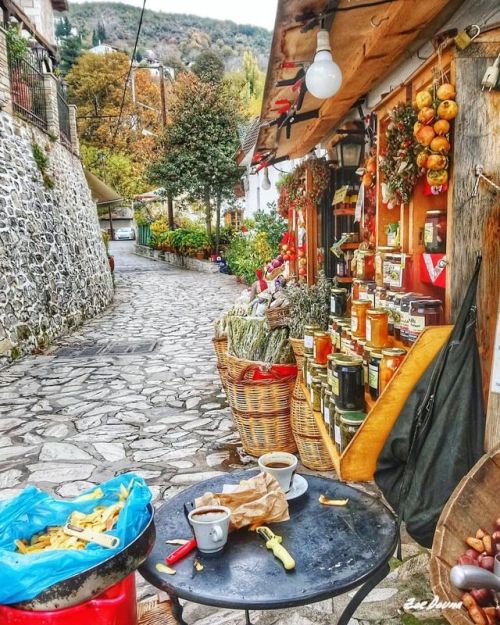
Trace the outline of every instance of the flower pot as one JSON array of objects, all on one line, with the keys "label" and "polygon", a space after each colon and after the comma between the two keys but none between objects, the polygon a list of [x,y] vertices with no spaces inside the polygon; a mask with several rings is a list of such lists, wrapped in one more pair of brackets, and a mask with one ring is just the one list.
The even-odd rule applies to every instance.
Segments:
[{"label": "flower pot", "polygon": [[197,251],[196,254],[196,258],[199,260],[204,260],[205,258],[205,253],[202,251]]},{"label": "flower pot", "polygon": [[108,260],[111,272],[113,273],[115,268],[115,261],[113,256],[109,255],[108,258]]}]

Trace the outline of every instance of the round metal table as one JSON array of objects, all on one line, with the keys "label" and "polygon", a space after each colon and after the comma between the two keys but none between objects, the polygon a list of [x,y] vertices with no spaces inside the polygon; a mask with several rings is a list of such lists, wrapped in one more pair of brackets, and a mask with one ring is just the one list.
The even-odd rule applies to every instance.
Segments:
[{"label": "round metal table", "polygon": [[[139,570],[145,579],[156,587],[167,592],[172,600],[174,615],[180,625],[185,625],[179,598],[206,605],[245,610],[249,624],[249,611],[285,608],[309,604],[336,596],[361,585],[337,624],[346,625],[362,600],[389,572],[388,562],[397,547],[397,526],[395,516],[381,501],[346,484],[307,474],[308,492],[290,504],[290,521],[269,525],[275,533],[283,537],[283,544],[296,561],[296,568],[289,573],[265,546],[265,541],[255,533],[244,529],[231,533],[223,552],[208,556],[195,551],[174,565],[176,575],[157,572],[156,563],[165,563],[165,558],[178,547],[166,544],[166,540],[192,537],[192,533],[184,514],[184,504],[207,492],[221,492],[224,484],[233,484],[257,474],[256,470],[228,474],[196,484],[175,496],[155,512],[157,536],[153,550]],[[346,507],[322,506],[318,500],[320,494],[336,499],[350,499]],[[198,572],[194,567],[195,557],[204,565],[203,570]]]}]

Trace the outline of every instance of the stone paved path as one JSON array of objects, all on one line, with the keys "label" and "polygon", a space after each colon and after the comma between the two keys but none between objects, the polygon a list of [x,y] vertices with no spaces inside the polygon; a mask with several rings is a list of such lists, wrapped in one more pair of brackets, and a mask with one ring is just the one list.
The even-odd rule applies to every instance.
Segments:
[{"label": "stone paved path", "polygon": [[[48,354],[27,357],[0,371],[0,499],[18,494],[29,483],[64,497],[72,497],[95,484],[129,470],[136,471],[148,481],[157,505],[190,484],[241,466],[238,442],[217,373],[211,342],[213,321],[234,299],[241,289],[229,277],[177,270],[134,255],[132,242],[113,243],[117,269],[115,302],[109,310],[54,346]],[[364,603],[359,615],[363,623],[411,623],[399,619],[398,612],[411,588],[397,579],[420,578],[428,557],[410,544],[405,551],[411,556],[409,573],[406,563]],[[257,625],[319,625],[336,622],[334,616],[349,597],[283,612],[254,613],[251,618]],[[187,605],[186,622],[198,625],[239,625],[244,623],[243,613]],[[81,355],[82,348],[111,346],[117,343],[135,345],[140,341],[157,345],[150,353]],[[151,593],[151,588],[140,582],[140,594]],[[425,580],[419,593],[426,591],[423,598],[430,596]],[[57,354],[59,348],[72,348],[72,353]]]}]

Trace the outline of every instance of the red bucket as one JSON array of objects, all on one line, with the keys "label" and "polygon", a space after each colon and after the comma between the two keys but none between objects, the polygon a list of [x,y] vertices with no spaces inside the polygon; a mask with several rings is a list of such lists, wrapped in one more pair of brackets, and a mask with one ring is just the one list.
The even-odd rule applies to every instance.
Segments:
[{"label": "red bucket", "polygon": [[131,574],[124,580],[116,584],[94,599],[73,607],[50,611],[33,611],[16,609],[8,606],[0,606],[0,625],[137,625],[137,614],[135,580],[135,574]]}]

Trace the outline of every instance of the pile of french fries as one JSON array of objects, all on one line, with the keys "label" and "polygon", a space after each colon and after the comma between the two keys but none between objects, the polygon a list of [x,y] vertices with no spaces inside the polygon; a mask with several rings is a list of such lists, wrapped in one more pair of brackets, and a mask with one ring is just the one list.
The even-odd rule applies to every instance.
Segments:
[{"label": "pile of french fries", "polygon": [[[31,554],[46,550],[65,549],[84,549],[89,543],[77,537],[66,534],[63,526],[48,526],[44,532],[37,533],[29,539],[19,539],[15,541],[17,552],[24,554]],[[96,506],[92,513],[86,514],[76,511],[71,514],[67,523],[85,529],[100,533],[113,529],[130,491],[122,485],[120,490],[118,503],[107,506]],[[96,489],[93,493],[80,499],[80,501],[99,498],[104,495],[100,489]]]}]

